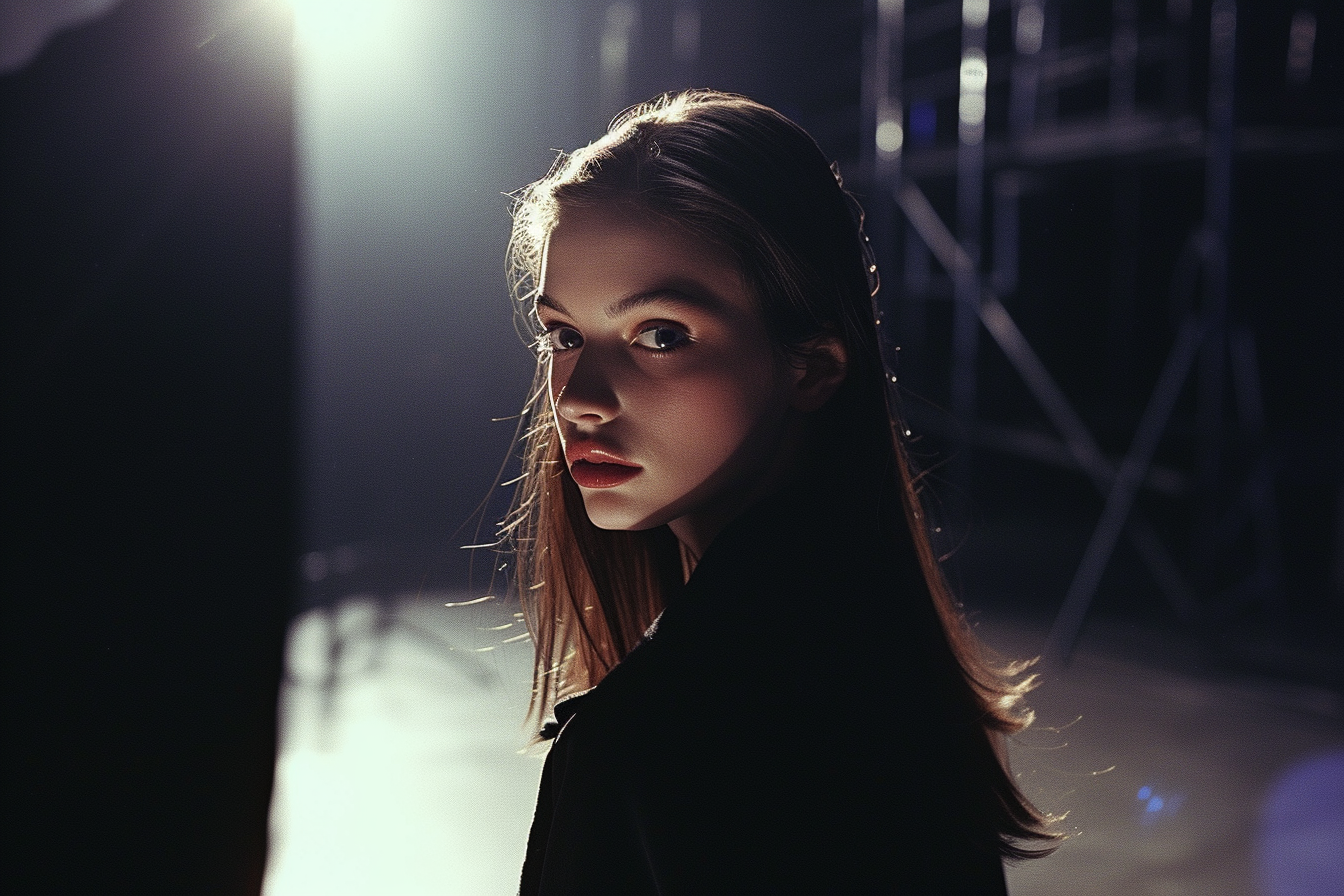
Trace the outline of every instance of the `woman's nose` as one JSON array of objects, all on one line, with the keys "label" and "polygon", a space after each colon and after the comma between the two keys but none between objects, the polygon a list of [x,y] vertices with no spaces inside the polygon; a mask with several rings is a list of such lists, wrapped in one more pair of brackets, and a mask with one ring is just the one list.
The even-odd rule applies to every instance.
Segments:
[{"label": "woman's nose", "polygon": [[551,394],[556,413],[562,418],[573,423],[605,423],[617,416],[620,410],[620,403],[614,387],[614,371],[609,359],[603,359],[600,349],[586,345],[578,354],[578,358],[570,363],[559,362],[553,363],[551,373]]}]

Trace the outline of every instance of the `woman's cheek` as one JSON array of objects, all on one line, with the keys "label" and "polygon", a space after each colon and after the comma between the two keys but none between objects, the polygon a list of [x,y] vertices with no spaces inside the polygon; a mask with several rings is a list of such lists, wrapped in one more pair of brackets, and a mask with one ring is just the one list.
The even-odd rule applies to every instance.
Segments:
[{"label": "woman's cheek", "polygon": [[669,434],[680,433],[685,440],[697,442],[722,440],[731,433],[739,432],[758,411],[753,407],[757,402],[752,390],[744,390],[742,381],[713,376],[707,376],[682,380],[665,392],[666,411],[660,416]]}]

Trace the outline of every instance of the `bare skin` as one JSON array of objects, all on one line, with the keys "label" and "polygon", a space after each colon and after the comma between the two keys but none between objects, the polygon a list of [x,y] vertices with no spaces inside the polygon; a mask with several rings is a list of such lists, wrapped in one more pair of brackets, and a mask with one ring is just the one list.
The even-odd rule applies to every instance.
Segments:
[{"label": "bare skin", "polygon": [[548,242],[536,312],[547,334],[551,406],[570,469],[579,485],[589,517],[600,528],[638,530],[667,524],[682,544],[688,571],[721,529],[744,509],[778,487],[795,469],[809,415],[827,400],[845,376],[844,349],[837,338],[818,339],[802,363],[790,363],[774,345],[756,301],[736,265],[721,252],[674,227],[620,209],[586,208],[566,210]]}]

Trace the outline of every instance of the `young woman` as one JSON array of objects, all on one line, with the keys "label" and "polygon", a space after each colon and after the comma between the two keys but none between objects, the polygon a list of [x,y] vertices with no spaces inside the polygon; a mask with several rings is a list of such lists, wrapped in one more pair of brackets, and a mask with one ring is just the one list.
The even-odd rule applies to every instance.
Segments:
[{"label": "young woman", "polygon": [[810,136],[780,114],[742,97],[699,91],[666,97],[626,113],[599,141],[560,159],[548,175],[518,194],[510,256],[517,295],[536,337],[540,364],[528,421],[523,475],[505,533],[518,553],[517,584],[536,649],[534,706],[550,744],[522,877],[524,894],[1005,893],[1002,859],[1041,854],[1053,834],[1012,782],[999,740],[1025,723],[1020,684],[986,662],[947,590],[931,548],[896,416],[872,301],[876,287],[856,205]]}]

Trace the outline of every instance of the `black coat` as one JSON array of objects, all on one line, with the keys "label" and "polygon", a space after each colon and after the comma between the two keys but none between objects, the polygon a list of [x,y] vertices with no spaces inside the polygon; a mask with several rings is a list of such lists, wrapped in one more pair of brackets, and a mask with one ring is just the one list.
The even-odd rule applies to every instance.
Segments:
[{"label": "black coat", "polygon": [[559,730],[546,761],[522,875],[521,896],[573,894],[911,893],[1006,894],[995,834],[984,820],[987,797],[970,766],[984,760],[984,737],[951,706],[948,657],[902,521],[882,520],[875,497],[795,488],[764,501],[725,529],[707,551],[684,589],[670,601],[655,630],[592,690],[556,706]]}]

